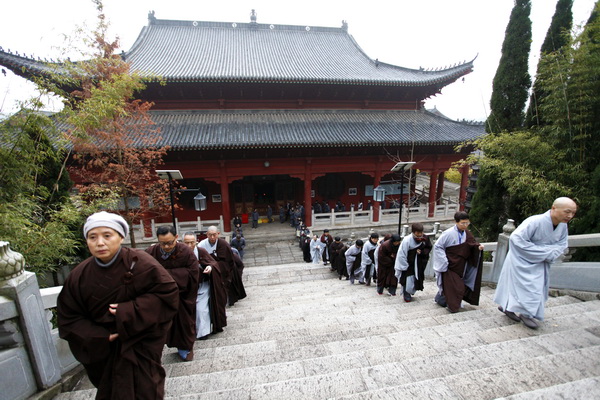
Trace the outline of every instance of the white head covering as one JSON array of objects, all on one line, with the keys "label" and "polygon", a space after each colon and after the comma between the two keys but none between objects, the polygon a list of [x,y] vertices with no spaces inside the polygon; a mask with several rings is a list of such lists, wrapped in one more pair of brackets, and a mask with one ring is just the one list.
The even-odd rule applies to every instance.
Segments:
[{"label": "white head covering", "polygon": [[89,231],[95,228],[100,227],[108,227],[114,230],[120,234],[124,239],[129,232],[129,227],[127,223],[124,218],[119,215],[102,211],[101,212],[95,213],[89,216],[83,228],[84,237],[86,238]]}]

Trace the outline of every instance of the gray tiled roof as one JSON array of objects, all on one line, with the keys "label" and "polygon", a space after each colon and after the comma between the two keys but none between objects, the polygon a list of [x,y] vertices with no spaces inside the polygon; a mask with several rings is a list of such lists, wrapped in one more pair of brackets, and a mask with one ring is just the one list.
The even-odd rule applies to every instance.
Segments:
[{"label": "gray tiled roof", "polygon": [[472,61],[439,71],[433,71],[404,68],[370,59],[362,50],[345,28],[336,28],[262,24],[158,20],[151,17],[149,25],[143,28],[137,40],[129,51],[124,54],[126,60],[131,63],[133,70],[145,75],[157,75],[169,81],[214,82],[293,82],[339,84],[409,86],[445,85],[472,71],[473,65]]},{"label": "gray tiled roof", "polygon": [[151,117],[161,130],[158,146],[169,145],[172,150],[213,150],[217,149],[347,147],[421,145],[453,145],[482,136],[485,132],[483,125],[470,125],[450,120],[425,111],[334,110],[220,110],[218,111],[150,111]]}]

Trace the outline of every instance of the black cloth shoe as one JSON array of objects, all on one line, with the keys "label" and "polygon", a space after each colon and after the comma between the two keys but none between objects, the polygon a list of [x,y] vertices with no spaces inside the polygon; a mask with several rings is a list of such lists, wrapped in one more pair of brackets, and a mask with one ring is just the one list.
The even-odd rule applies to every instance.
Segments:
[{"label": "black cloth shoe", "polygon": [[526,326],[531,329],[537,329],[539,326],[536,321],[532,318],[526,317],[522,315],[519,315],[520,319],[523,323]]},{"label": "black cloth shoe", "polygon": [[500,306],[499,305],[498,310],[502,312],[508,317],[514,321],[518,322],[522,321],[521,320],[514,312],[502,310],[504,309]]},{"label": "black cloth shoe", "polygon": [[447,303],[444,295],[443,295],[439,293],[437,295],[436,293],[435,299],[434,299],[436,303],[442,307],[446,307],[447,305]]}]

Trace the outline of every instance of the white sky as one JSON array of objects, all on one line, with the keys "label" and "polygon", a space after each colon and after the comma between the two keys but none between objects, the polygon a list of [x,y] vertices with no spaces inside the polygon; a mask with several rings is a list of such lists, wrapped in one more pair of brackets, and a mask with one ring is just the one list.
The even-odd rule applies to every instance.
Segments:
[{"label": "white sky", "polygon": [[[499,61],[506,28],[514,0],[305,0],[301,1],[279,0],[104,0],[105,13],[111,25],[112,34],[121,38],[121,49],[128,51],[147,22],[148,11],[154,10],[157,19],[239,22],[249,22],[251,9],[256,9],[258,23],[340,27],[344,19],[349,23],[349,32],[370,58],[409,68],[439,68],[475,58],[474,72],[466,76],[464,82],[459,81],[444,88],[441,93],[427,101],[426,108],[436,108],[451,119],[485,120],[488,112],[493,80]],[[0,18],[0,47],[24,54],[50,58],[59,56],[57,47],[62,47],[63,35],[72,35],[77,26],[94,27],[96,11],[91,0],[22,0],[3,3]],[[556,0],[532,0],[532,22],[533,38],[530,61],[530,74],[535,74],[540,48],[555,10]],[[7,76],[0,74],[0,115],[15,111],[17,100],[26,100],[34,93],[29,82],[7,71]],[[596,0],[574,0],[574,25],[584,24],[587,20]],[[48,106],[56,108],[58,103]]]}]

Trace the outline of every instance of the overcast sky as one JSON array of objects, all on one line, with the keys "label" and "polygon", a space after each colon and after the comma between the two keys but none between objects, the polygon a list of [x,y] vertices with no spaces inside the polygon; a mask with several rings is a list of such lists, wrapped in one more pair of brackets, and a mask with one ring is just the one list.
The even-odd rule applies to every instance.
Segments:
[{"label": "overcast sky", "polygon": [[[112,35],[120,37],[122,50],[128,51],[147,22],[148,11],[154,10],[157,19],[239,22],[249,22],[251,9],[256,9],[258,23],[340,27],[343,19],[349,23],[349,32],[370,58],[408,68],[440,68],[476,58],[473,72],[460,81],[444,88],[441,94],[429,99],[426,108],[436,108],[451,119],[485,120],[488,113],[493,80],[501,54],[501,48],[514,0],[307,0],[299,1],[275,0],[104,0],[105,13],[111,25]],[[21,0],[3,3],[0,18],[0,47],[24,54],[45,57],[56,57],[63,42],[63,35],[72,35],[77,26],[94,27],[96,11],[91,0]],[[533,38],[530,61],[530,74],[534,75],[539,57],[539,51],[555,9],[556,0],[532,0],[532,20]],[[0,74],[0,115],[15,111],[15,101],[28,99],[32,94],[31,84],[7,71],[7,76]],[[574,0],[574,25],[584,24],[588,18],[596,0]]]}]

